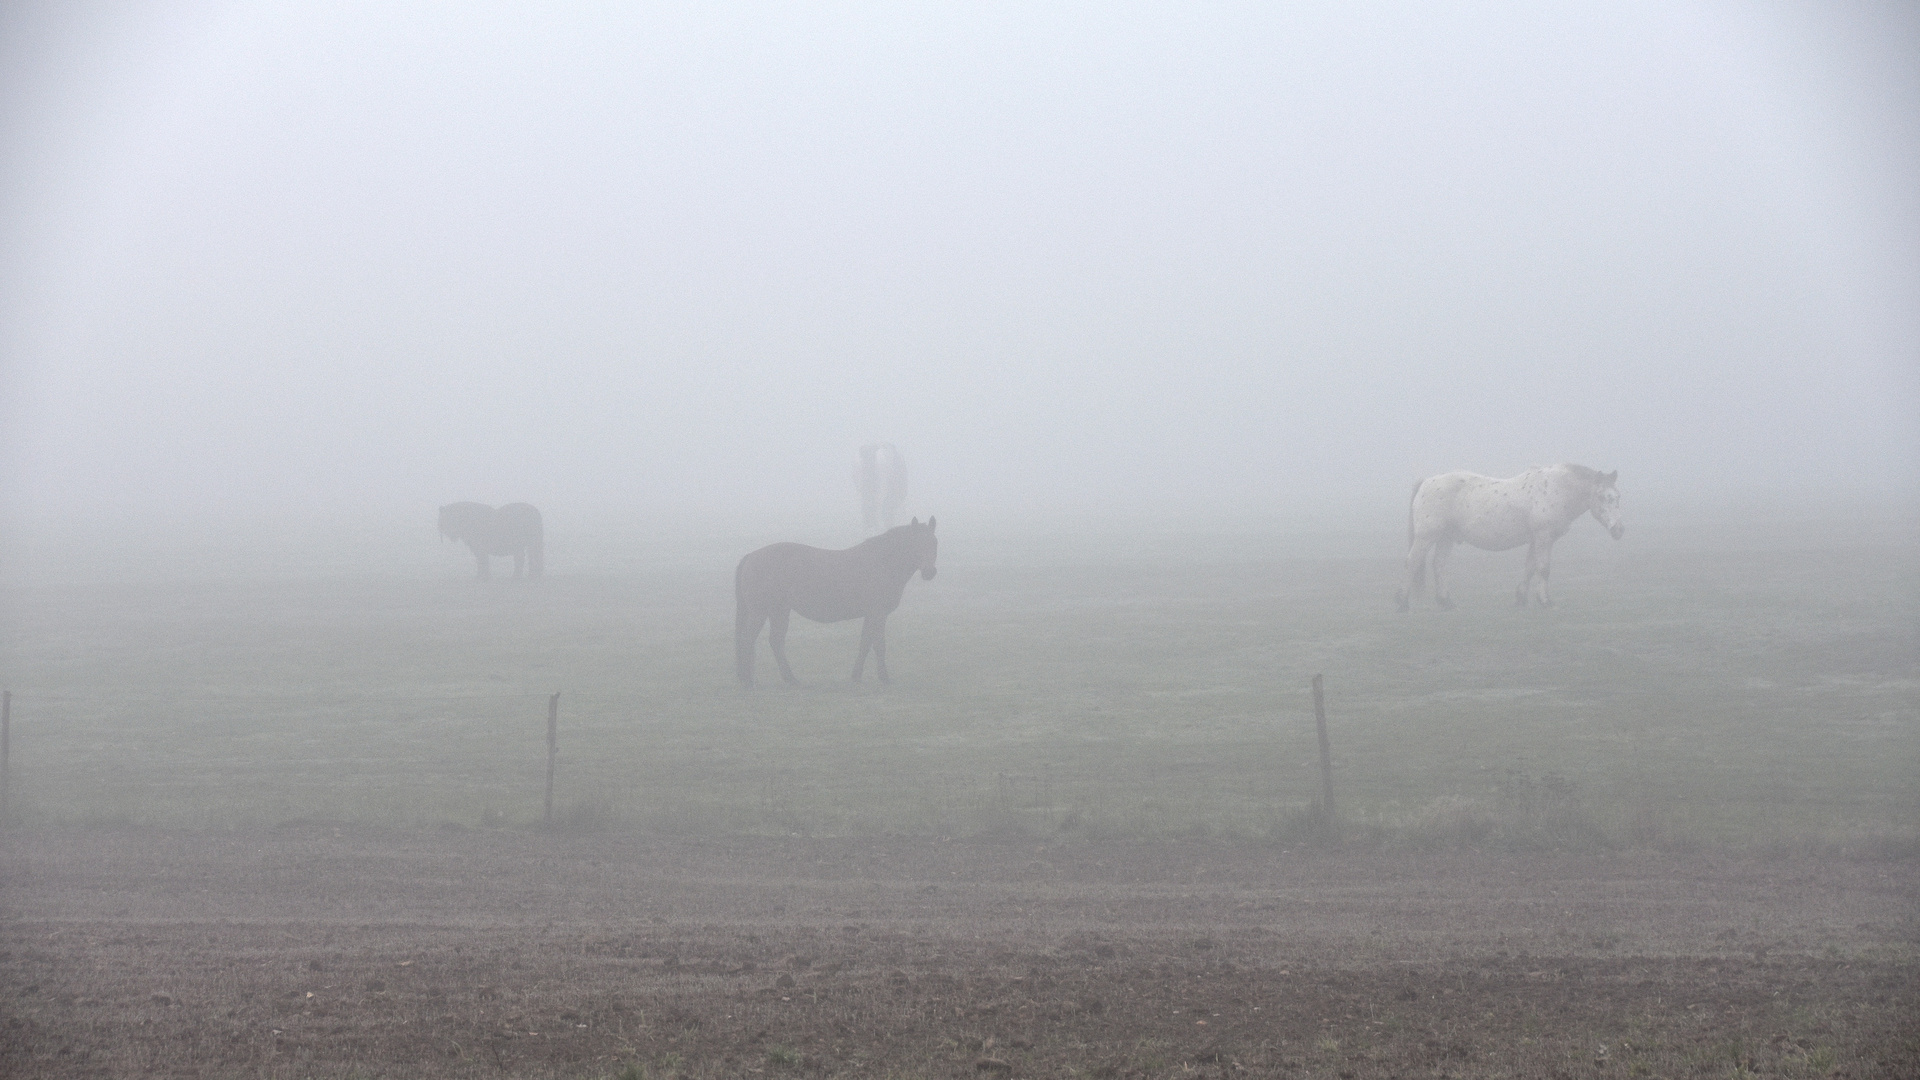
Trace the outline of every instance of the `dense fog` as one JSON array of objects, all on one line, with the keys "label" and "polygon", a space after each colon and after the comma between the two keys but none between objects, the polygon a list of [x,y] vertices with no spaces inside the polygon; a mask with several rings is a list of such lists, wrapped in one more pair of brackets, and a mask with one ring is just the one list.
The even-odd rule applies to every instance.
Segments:
[{"label": "dense fog", "polygon": [[1907,5],[1682,4],[1154,7],[632,6],[21,3],[0,16],[5,529],[17,553],[69,534],[119,538],[162,529],[280,537],[383,528],[424,543],[441,502],[530,500],[575,529],[791,528],[823,543],[859,536],[851,470],[860,444],[897,442],[914,471],[907,512],[1052,530],[1131,514],[1195,522],[1357,523],[1396,532],[1410,480],[1454,467],[1501,475],[1554,460],[1619,470],[1630,507],[1768,506],[1816,498],[1909,509],[1920,459],[1920,17]]},{"label": "dense fog", "polygon": [[1920,861],[1920,4],[1746,0],[1148,5],[0,1],[0,1076],[971,1077],[1569,1076],[1920,1076],[1915,920]]}]

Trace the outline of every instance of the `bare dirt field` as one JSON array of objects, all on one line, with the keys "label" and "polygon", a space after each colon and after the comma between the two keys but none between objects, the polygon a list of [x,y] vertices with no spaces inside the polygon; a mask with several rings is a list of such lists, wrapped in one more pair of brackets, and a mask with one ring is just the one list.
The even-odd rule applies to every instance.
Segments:
[{"label": "bare dirt field", "polygon": [[25,1077],[1310,1076],[1920,1076],[1919,867],[1911,859],[1651,854],[1364,853],[1224,840],[1031,842],[926,838],[694,839],[451,828],[407,832],[302,822],[269,830],[226,834],[121,828],[13,829],[0,838],[0,1074]]}]

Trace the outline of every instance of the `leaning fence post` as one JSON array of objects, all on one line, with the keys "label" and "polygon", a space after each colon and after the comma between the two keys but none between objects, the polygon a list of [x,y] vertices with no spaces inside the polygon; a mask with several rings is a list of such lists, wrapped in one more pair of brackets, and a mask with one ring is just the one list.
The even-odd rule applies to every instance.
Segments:
[{"label": "leaning fence post", "polygon": [[8,808],[10,764],[9,763],[11,690],[0,691],[0,820],[5,820]]},{"label": "leaning fence post", "polygon": [[1312,679],[1312,687],[1319,748],[1321,770],[1323,781],[1323,817],[1326,824],[1331,825],[1335,814],[1329,743],[1324,702],[1322,674],[1315,674]]},{"label": "leaning fence post", "polygon": [[557,709],[560,693],[555,691],[550,697],[549,702],[547,732],[547,762],[543,822],[550,825],[552,820],[554,775],[557,752]]}]

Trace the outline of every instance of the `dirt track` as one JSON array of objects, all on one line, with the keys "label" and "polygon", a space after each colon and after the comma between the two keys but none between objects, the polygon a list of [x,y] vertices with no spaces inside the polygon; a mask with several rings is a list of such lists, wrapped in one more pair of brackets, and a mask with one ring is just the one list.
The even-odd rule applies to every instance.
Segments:
[{"label": "dirt track", "polygon": [[1345,854],[1198,840],[1159,844],[945,842],[918,838],[691,841],[462,830],[403,833],[308,825],[237,835],[97,830],[10,832],[0,842],[0,1071],[10,1076],[599,1076],[628,1075],[1276,1076],[1731,1075],[1742,1069],[1791,1075],[1920,1076],[1920,978],[1915,965],[1920,868],[1912,862],[1631,855]]}]

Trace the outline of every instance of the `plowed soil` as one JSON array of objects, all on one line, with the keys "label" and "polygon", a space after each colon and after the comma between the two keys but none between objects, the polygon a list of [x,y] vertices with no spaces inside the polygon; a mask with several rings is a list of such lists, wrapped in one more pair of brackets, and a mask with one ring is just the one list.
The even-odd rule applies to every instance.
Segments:
[{"label": "plowed soil", "polygon": [[304,823],[249,835],[97,829],[10,831],[0,841],[0,1074],[23,1077],[1180,1076],[1920,1076],[1920,978],[1915,965],[1917,868],[1911,860],[1671,855],[1366,854],[1215,841],[1044,844],[904,838],[695,840],[460,829],[405,833]]}]

